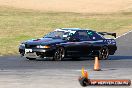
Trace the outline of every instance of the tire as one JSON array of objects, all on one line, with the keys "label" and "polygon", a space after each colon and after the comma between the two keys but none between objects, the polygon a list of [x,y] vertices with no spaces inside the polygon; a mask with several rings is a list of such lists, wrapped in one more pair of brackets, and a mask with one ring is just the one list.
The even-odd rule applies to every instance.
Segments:
[{"label": "tire", "polygon": [[58,47],[60,48],[57,48],[54,54],[53,59],[53,60],[58,61],[59,61],[63,60],[65,55],[65,51],[63,47]]},{"label": "tire", "polygon": [[108,59],[109,55],[109,51],[108,47],[105,46],[101,48],[99,52],[99,58],[100,60],[104,60]]},{"label": "tire", "polygon": [[29,60],[36,60],[36,58],[33,58],[25,57]]}]

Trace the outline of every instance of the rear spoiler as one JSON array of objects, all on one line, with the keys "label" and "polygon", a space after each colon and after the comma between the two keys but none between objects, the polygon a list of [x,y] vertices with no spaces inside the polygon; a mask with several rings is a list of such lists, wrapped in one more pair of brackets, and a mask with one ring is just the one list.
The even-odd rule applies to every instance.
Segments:
[{"label": "rear spoiler", "polygon": [[116,33],[112,33],[104,32],[97,32],[100,34],[104,36],[105,35],[110,35],[115,37],[116,39]]}]

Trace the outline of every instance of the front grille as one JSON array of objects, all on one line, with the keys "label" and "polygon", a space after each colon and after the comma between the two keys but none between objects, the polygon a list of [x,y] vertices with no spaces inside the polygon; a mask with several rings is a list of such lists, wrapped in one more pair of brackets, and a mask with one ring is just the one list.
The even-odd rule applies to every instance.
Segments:
[{"label": "front grille", "polygon": [[31,45],[25,44],[25,48],[36,48],[37,45]]}]

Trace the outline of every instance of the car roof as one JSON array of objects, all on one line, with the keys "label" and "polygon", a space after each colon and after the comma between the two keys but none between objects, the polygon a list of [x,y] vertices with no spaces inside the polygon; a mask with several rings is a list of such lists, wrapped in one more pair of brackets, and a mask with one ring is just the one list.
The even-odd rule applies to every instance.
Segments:
[{"label": "car roof", "polygon": [[83,30],[81,28],[61,28],[59,29],[66,30],[74,30],[72,31]]},{"label": "car roof", "polygon": [[93,31],[89,29],[76,28],[60,28],[55,30],[56,31],[80,31],[78,30],[84,31],[88,30]]}]

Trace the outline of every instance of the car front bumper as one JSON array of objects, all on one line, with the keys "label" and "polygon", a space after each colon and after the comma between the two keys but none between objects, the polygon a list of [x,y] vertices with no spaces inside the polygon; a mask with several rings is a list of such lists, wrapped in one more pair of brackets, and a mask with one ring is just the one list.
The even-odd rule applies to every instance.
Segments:
[{"label": "car front bumper", "polygon": [[19,48],[19,53],[20,51],[21,56],[31,58],[44,58],[53,57],[55,49],[33,49],[29,48],[31,49],[27,48],[29,49],[25,48],[27,49],[23,48]]}]

